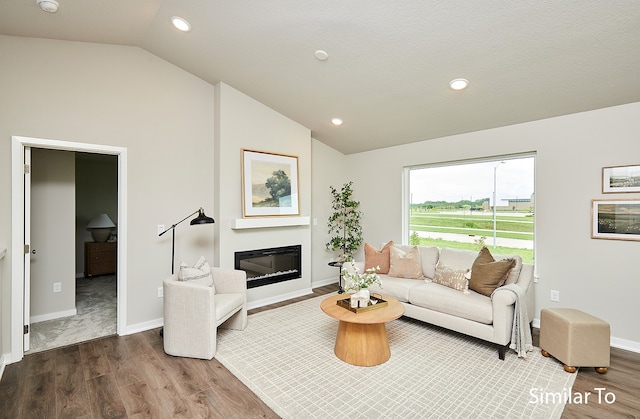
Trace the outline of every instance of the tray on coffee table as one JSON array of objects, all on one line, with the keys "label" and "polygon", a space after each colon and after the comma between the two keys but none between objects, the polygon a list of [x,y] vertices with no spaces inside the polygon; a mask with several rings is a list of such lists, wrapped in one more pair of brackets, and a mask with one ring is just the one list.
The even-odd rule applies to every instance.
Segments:
[{"label": "tray on coffee table", "polygon": [[[359,313],[372,310],[383,307],[388,306],[388,301],[384,300],[381,296],[377,295],[372,295],[368,304],[366,307],[351,307],[350,298],[340,299],[335,303],[339,306],[355,313]],[[377,301],[374,305],[372,302],[372,300]]]}]

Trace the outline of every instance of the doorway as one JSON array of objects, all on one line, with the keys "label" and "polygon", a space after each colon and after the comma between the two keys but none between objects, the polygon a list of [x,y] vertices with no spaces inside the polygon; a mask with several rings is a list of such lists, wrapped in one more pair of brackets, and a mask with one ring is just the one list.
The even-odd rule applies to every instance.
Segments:
[{"label": "doorway", "polygon": [[117,156],[111,155],[35,148],[31,148],[31,227],[30,231],[31,255],[30,329],[28,349],[25,341],[25,351],[33,353],[115,334],[117,319],[117,279],[116,272],[117,228],[95,242],[87,226],[91,223],[107,221],[114,227],[118,225],[117,216]]},{"label": "doorway", "polygon": [[38,148],[110,155],[117,157],[117,166],[118,180],[117,191],[118,201],[117,205],[118,235],[116,281],[117,291],[117,317],[116,332],[120,335],[126,334],[126,299],[127,279],[126,274],[127,256],[127,205],[126,201],[127,191],[127,153],[126,148],[26,137],[12,136],[12,245],[14,249],[26,248],[24,254],[13,252],[12,259],[11,330],[11,358],[8,362],[18,362],[24,357],[24,344],[28,338],[29,315],[30,275],[30,262],[31,252],[25,239],[31,238],[28,233],[31,227],[29,212],[30,201],[28,188],[25,194],[25,176],[25,149]]}]

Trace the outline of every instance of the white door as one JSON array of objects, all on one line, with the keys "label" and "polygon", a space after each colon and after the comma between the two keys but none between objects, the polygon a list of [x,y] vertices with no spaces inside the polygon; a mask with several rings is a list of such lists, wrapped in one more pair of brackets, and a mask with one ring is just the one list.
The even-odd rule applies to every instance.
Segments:
[{"label": "white door", "polygon": [[[30,198],[25,207],[30,207],[30,262],[29,267],[30,275],[24,289],[29,289],[29,302],[25,301],[25,307],[29,307],[28,317],[30,322],[38,322],[76,315],[75,295],[75,153],[68,151],[31,148],[30,194],[25,194],[25,201]],[[33,349],[33,341],[28,345]]]},{"label": "white door", "polygon": [[30,268],[31,262],[30,234],[31,220],[31,178],[30,174],[31,162],[31,147],[25,147],[24,150],[24,215],[24,241],[25,245],[24,264],[24,298],[23,313],[24,337],[23,350],[28,351],[30,347],[30,282],[31,272]]}]

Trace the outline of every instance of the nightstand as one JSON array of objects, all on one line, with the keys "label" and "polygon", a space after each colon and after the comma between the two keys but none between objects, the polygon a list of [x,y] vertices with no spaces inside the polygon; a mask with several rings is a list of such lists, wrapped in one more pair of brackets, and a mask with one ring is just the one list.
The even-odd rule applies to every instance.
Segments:
[{"label": "nightstand", "polygon": [[90,277],[100,275],[115,274],[117,265],[117,242],[85,242],[85,277]]}]

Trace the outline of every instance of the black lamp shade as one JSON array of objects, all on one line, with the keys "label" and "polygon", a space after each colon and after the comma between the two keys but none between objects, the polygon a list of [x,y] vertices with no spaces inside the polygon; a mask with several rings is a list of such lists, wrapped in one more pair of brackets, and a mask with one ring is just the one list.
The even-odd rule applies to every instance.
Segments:
[{"label": "black lamp shade", "polygon": [[200,209],[199,212],[198,216],[192,220],[191,219],[190,225],[209,224],[215,223],[214,219],[205,215],[203,209]]}]

